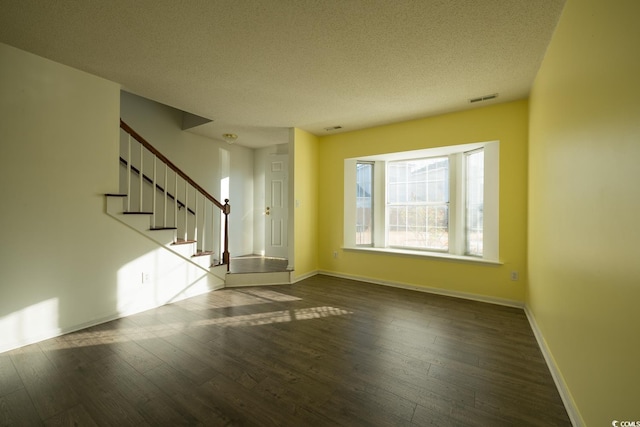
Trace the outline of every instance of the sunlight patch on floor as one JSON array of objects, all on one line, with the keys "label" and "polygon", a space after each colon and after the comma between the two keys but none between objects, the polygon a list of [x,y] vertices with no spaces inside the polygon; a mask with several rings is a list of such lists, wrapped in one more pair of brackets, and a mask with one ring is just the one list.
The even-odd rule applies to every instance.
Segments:
[{"label": "sunlight patch on floor", "polygon": [[83,347],[99,345],[105,345],[122,342],[126,342],[140,338],[139,334],[144,334],[152,338],[175,335],[183,330],[209,326],[218,327],[235,327],[256,326],[297,321],[319,319],[334,316],[340,316],[353,314],[353,312],[329,306],[285,310],[226,317],[206,319],[188,322],[173,322],[159,325],[126,327],[109,330],[102,329],[94,331],[90,330],[80,331],[57,338],[56,349]]}]

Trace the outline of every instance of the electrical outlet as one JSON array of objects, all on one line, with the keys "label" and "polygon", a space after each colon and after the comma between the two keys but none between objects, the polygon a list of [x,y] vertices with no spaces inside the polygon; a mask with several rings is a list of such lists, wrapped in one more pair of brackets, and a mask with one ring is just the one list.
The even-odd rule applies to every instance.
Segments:
[{"label": "electrical outlet", "polygon": [[142,284],[145,284],[150,282],[151,280],[151,274],[147,272],[143,272],[142,275]]},{"label": "electrical outlet", "polygon": [[338,253],[337,251],[333,251],[333,258],[336,259],[338,258]]},{"label": "electrical outlet", "polygon": [[518,271],[512,271],[510,275],[511,281],[518,281],[519,279],[519,275]]}]

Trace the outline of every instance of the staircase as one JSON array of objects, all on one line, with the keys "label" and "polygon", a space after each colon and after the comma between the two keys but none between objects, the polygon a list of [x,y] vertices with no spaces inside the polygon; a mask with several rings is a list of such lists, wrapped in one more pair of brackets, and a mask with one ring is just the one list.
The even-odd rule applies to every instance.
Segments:
[{"label": "staircase", "polygon": [[[232,259],[232,263],[231,272],[226,275],[225,287],[235,287],[265,285],[272,285],[293,283],[293,271],[287,269],[287,260],[279,259],[274,259],[257,256],[246,256]],[[270,266],[269,264],[276,264]]]},{"label": "staircase", "polygon": [[228,199],[223,205],[196,183],[127,124],[121,120],[120,157],[120,193],[106,195],[106,212],[119,221],[177,255],[193,267],[212,275],[213,288],[291,283],[291,272],[268,272],[231,274],[230,269],[229,238],[228,234],[230,207]]}]

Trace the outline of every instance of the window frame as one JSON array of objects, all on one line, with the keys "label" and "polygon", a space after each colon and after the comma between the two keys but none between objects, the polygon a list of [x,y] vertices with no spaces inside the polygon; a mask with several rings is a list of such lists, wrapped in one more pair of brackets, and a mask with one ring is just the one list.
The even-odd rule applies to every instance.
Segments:
[{"label": "window frame", "polygon": [[[499,263],[499,140],[435,148],[344,159],[345,177],[344,208],[344,234],[343,249],[363,250],[430,257],[448,258],[489,263]],[[386,166],[389,161],[449,156],[449,252],[437,252],[433,250],[409,247],[392,247],[388,245],[387,222]],[[483,256],[467,255],[466,234],[465,154],[480,149],[484,150]],[[355,244],[355,198],[356,162],[374,162],[374,185],[372,214],[375,219],[373,226],[372,245],[360,246]]]},{"label": "window frame", "polygon": [[369,226],[371,230],[370,235],[371,242],[365,243],[358,242],[357,233],[358,235],[358,201],[361,197],[356,193],[356,245],[359,247],[374,247],[375,241],[375,217],[374,206],[373,206],[375,198],[374,196],[376,188],[375,179],[374,181],[376,169],[375,162],[371,161],[356,161],[356,185],[358,181],[357,177],[359,165],[369,165],[371,168],[371,180],[370,184],[371,188],[370,193],[371,204]]},{"label": "window frame", "polygon": [[[481,253],[473,252],[470,246],[470,239],[469,235],[471,231],[469,228],[470,227],[469,208],[470,201],[469,199],[470,195],[469,186],[469,159],[470,157],[479,153],[483,153],[483,164],[484,162],[484,147],[464,152],[464,173],[463,177],[465,186],[464,189],[464,234],[465,242],[464,255],[469,256],[482,258],[484,251]],[[482,231],[484,235],[484,221],[482,221]],[[484,199],[484,188],[483,190],[483,201]],[[484,172],[483,174],[483,182],[484,180]],[[483,173],[484,171],[484,164],[483,166]]]},{"label": "window frame", "polygon": [[[389,160],[385,161],[387,172],[387,178],[385,183],[386,191],[386,198],[383,202],[385,206],[385,226],[386,237],[385,241],[387,247],[392,248],[414,250],[423,250],[433,252],[449,253],[449,243],[446,249],[441,249],[427,246],[423,247],[406,245],[401,245],[393,243],[389,235],[392,226],[390,222],[391,217],[390,210],[395,207],[418,207],[423,206],[428,212],[429,208],[441,207],[445,207],[447,211],[447,234],[449,233],[450,213],[449,215],[450,203],[449,197],[450,192],[445,191],[446,196],[444,201],[433,202],[428,200],[428,187],[429,183],[428,179],[424,179],[425,189],[425,201],[420,203],[416,202],[413,203],[408,200],[404,203],[393,201],[390,200],[389,189],[389,184],[396,184],[390,182],[390,175],[389,170],[394,163],[409,162],[413,161],[418,162],[424,161],[428,162],[433,160],[435,161],[443,159],[447,159],[447,167],[446,188],[448,191],[450,184],[450,157],[442,155],[433,157],[415,157],[397,160]],[[405,182],[407,186],[407,193],[410,182],[408,176]],[[425,223],[425,230],[429,227],[429,223]],[[404,227],[409,227],[408,220]],[[424,172],[428,175],[428,169]]]}]

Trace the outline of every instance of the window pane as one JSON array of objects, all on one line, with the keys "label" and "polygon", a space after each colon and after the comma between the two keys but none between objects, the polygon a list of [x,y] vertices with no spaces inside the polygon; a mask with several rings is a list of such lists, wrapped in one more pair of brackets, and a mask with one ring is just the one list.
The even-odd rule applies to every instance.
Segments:
[{"label": "window pane", "polygon": [[449,192],[449,164],[447,156],[439,158],[419,159],[405,161],[388,162],[387,204],[388,245],[392,246],[443,251],[448,251],[448,224],[449,214],[448,210]]},{"label": "window pane", "polygon": [[471,255],[482,256],[483,252],[483,207],[484,185],[484,151],[480,150],[466,154],[466,254]]},{"label": "window pane", "polygon": [[372,245],[372,223],[373,193],[373,163],[357,163],[356,168],[356,245]]}]

